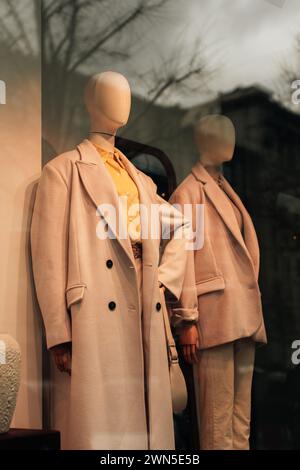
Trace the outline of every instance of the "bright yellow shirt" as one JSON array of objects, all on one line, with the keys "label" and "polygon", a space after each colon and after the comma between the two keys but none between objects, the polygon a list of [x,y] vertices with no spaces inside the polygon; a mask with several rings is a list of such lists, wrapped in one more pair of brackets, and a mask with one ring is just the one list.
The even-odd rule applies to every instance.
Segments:
[{"label": "bright yellow shirt", "polygon": [[102,160],[114,183],[119,197],[126,198],[127,204],[127,224],[128,234],[132,242],[137,242],[141,241],[141,235],[139,203],[139,193],[136,185],[126,170],[117,149],[115,148],[113,153],[106,150],[94,143],[94,145],[102,159]]}]

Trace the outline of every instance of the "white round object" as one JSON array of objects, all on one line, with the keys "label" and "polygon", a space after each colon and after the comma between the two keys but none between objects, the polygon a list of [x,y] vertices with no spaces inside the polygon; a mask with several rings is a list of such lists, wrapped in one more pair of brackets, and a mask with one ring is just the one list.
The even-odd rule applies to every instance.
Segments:
[{"label": "white round object", "polygon": [[20,382],[21,368],[21,353],[19,345],[15,339],[8,334],[0,334],[0,433],[5,433],[9,430],[15,409]]}]

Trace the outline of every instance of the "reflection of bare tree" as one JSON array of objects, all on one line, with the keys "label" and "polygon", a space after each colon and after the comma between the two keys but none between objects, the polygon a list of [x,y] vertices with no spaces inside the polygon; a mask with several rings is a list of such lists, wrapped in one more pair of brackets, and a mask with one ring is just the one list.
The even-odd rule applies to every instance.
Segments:
[{"label": "reflection of bare tree", "polygon": [[[121,0],[21,0],[0,0],[0,58],[4,59],[6,54],[15,54],[20,58],[15,61],[16,72],[22,76],[22,61],[36,59],[40,51],[42,59],[43,126],[46,139],[58,149],[63,148],[77,109],[81,104],[81,81],[86,74],[102,68],[114,67],[115,62],[125,62],[129,69],[135,69],[135,79],[142,84],[148,103],[140,116],[146,114],[149,108],[158,100],[171,98],[174,93],[183,95],[195,85],[199,85],[199,78],[203,79],[206,67],[203,58],[202,42],[199,40],[188,52],[179,38],[173,38],[177,49],[170,53],[167,60],[157,52],[157,63],[141,75],[138,66],[135,62],[134,49],[138,43],[142,48],[144,32],[155,23],[161,20],[165,21],[170,0],[129,0],[125,2]],[[176,4],[172,2],[172,7],[176,8]]]},{"label": "reflection of bare tree", "polygon": [[22,0],[22,2],[14,0],[2,0],[0,6],[0,43],[3,47],[5,44],[6,49],[12,53],[19,52],[27,56],[35,57],[37,50],[37,38],[35,32],[36,25],[34,15],[34,8],[38,8],[39,2],[36,0]]},{"label": "reflection of bare tree", "polygon": [[[69,0],[65,1],[51,0],[44,0],[42,15],[43,44],[42,53],[46,63],[54,63],[57,59],[67,72],[73,72],[90,59],[96,60],[99,54],[115,55],[114,51],[109,47],[109,43],[116,35],[120,35],[125,28],[135,21],[159,8],[169,0],[162,0],[141,2],[136,6],[128,11],[122,11],[119,7],[122,3],[107,0],[89,1]],[[113,21],[106,15],[109,10],[116,10],[119,16]],[[127,52],[119,52],[115,54],[126,56]],[[93,24],[97,17],[97,25]]]},{"label": "reflection of bare tree", "polygon": [[[133,45],[142,41],[143,30],[152,22],[162,18],[165,12],[164,8],[171,0],[133,0],[126,2],[119,0],[100,0],[96,1],[70,0],[44,0],[42,4],[42,33],[43,83],[44,111],[43,116],[44,128],[47,133],[47,138],[59,147],[64,147],[64,140],[62,136],[67,135],[76,109],[80,102],[81,96],[77,96],[79,88],[74,88],[74,74],[78,72],[83,73],[93,70],[106,66],[116,60],[123,60],[130,64],[133,54]],[[184,61],[176,62],[181,44],[177,44],[177,51],[171,59],[172,64],[167,64],[165,68],[168,73],[164,73],[161,65],[158,70],[151,69],[143,78],[143,84],[148,88],[149,104],[143,114],[147,113],[148,108],[160,98],[180,87],[182,91],[191,83],[193,78],[202,76],[204,69],[204,64],[198,47],[186,53],[187,57]],[[141,78],[137,71],[136,78]]]},{"label": "reflection of bare tree", "polygon": [[135,119],[131,121],[130,128],[134,126],[137,121],[146,115],[149,109],[159,100],[163,97],[164,101],[169,97],[172,103],[172,95],[174,92],[178,96],[188,94],[192,92],[199,92],[199,82],[203,88],[207,79],[212,76],[216,72],[211,68],[209,69],[204,58],[204,53],[201,39],[197,38],[192,48],[191,46],[188,55],[184,49],[181,54],[177,49],[170,53],[168,59],[161,58],[160,63],[162,64],[158,68],[154,68],[145,73],[141,78],[144,82],[148,83],[147,89],[147,95],[148,99],[147,104],[142,112],[137,115]]},{"label": "reflection of bare tree", "polygon": [[[2,79],[7,80],[7,95],[10,103],[20,101],[24,98],[25,88],[27,98],[32,97],[32,112],[40,112],[39,106],[40,104],[36,98],[39,76],[39,71],[37,29],[37,25],[39,18],[35,14],[39,4],[39,0],[1,0],[0,5],[0,70]],[[26,115],[26,106],[18,107],[18,113]],[[10,92],[14,89],[14,93]]]},{"label": "reflection of bare tree", "polygon": [[[128,58],[130,53],[124,37],[124,31],[129,36],[128,29],[156,14],[170,0],[149,0],[139,1],[128,7],[119,0],[100,0],[96,1],[66,0],[43,0],[42,5],[42,47],[43,69],[43,97],[45,98],[44,121],[52,134],[58,131],[59,136],[51,135],[49,139],[59,141],[59,145],[63,145],[62,136],[68,131],[71,120],[78,101],[74,95],[73,82],[73,73],[85,71],[91,63],[103,64],[108,57]],[[116,39],[118,42],[116,50]]]}]

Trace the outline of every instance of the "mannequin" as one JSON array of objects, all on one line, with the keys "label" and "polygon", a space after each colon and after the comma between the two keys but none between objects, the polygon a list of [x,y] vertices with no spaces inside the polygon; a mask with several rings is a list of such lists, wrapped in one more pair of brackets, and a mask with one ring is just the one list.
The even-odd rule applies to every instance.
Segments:
[{"label": "mannequin", "polygon": [[[196,128],[195,139],[199,154],[200,160],[193,168],[191,173],[176,190],[171,199],[172,203],[204,204],[204,226],[197,229],[204,229],[204,246],[194,252],[195,280],[198,294],[200,357],[199,362],[194,365],[194,376],[198,413],[201,449],[249,449],[249,443],[251,388],[254,360],[255,342],[266,343],[266,337],[262,312],[260,291],[258,286],[259,250],[256,235],[250,216],[237,195],[221,173],[223,163],[230,161],[233,157],[235,142],[235,132],[233,124],[226,116],[210,115],[201,119]],[[181,333],[181,342],[185,343],[186,331]],[[188,300],[184,299],[182,303],[183,308]]]},{"label": "mannequin", "polygon": [[[126,78],[120,74],[108,71],[94,76],[89,80],[84,93],[85,105],[90,117],[90,129],[89,140],[98,145],[109,152],[114,151],[115,141],[115,136],[118,129],[122,127],[127,123],[129,116],[131,104],[131,93],[129,84]],[[57,345],[51,348],[57,368],[62,372],[66,372],[71,376],[71,342]]]},{"label": "mannequin", "polygon": [[[170,237],[159,258],[160,239],[144,237],[143,215],[149,216],[152,204],[162,204],[152,180],[134,167],[130,162],[114,145],[116,131],[127,122],[130,110],[131,95],[129,85],[125,77],[115,72],[103,72],[89,79],[85,92],[85,103],[90,116],[91,125],[89,137],[71,151],[54,158],[44,167],[36,196],[31,231],[32,260],[37,295],[45,325],[47,346],[53,353],[55,360],[53,426],[62,432],[62,449],[174,449],[174,443],[170,381],[161,303],[163,290],[175,300],[180,298],[186,265],[185,239],[176,237],[177,230],[185,229],[188,225],[180,213],[167,204],[159,213],[161,226],[169,216],[174,220]],[[136,239],[129,229],[126,237],[120,237],[118,221],[130,227],[131,215],[120,204],[120,197],[125,195],[144,209],[136,212],[135,219],[141,222]],[[196,297],[189,320],[196,321],[198,314]],[[98,237],[99,223],[108,228],[106,237]],[[103,205],[114,209],[116,217],[111,219]]]}]

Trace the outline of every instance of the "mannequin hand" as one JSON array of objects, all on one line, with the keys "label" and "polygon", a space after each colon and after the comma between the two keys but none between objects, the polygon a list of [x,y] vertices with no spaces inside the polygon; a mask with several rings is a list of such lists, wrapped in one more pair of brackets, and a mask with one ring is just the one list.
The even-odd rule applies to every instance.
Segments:
[{"label": "mannequin hand", "polygon": [[72,342],[67,342],[69,343],[65,343],[57,345],[51,348],[50,349],[53,355],[55,363],[58,369],[62,372],[67,372],[70,376],[71,374],[71,348]]},{"label": "mannequin hand", "polygon": [[179,344],[182,348],[183,353],[185,361],[190,364],[197,363],[199,359],[198,355],[200,346],[199,339],[198,330],[196,325],[192,323],[192,325],[184,327],[181,331],[179,335]]}]

